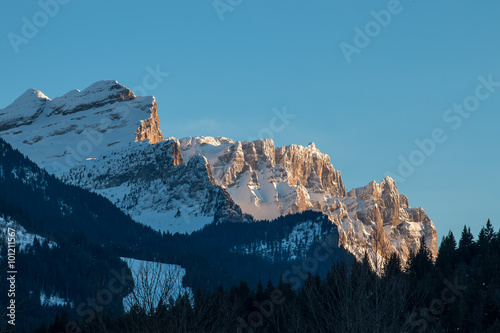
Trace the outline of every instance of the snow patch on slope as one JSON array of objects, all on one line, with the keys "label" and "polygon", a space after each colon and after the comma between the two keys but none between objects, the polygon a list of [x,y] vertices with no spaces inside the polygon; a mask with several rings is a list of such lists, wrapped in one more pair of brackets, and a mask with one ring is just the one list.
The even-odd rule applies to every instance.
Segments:
[{"label": "snow patch on slope", "polygon": [[51,295],[47,296],[44,291],[40,291],[40,302],[42,306],[48,306],[46,307],[56,306],[60,306],[62,307],[66,306],[70,306],[72,309],[74,306],[73,302],[67,300],[56,295]]},{"label": "snow patch on slope", "polygon": [[133,277],[135,286],[134,291],[123,299],[124,310],[128,312],[131,306],[135,304],[140,306],[151,305],[156,308],[161,298],[166,303],[171,299],[175,301],[177,298],[187,293],[191,296],[192,294],[191,289],[183,286],[183,279],[185,275],[185,269],[177,265],[158,263],[154,262],[122,257],[121,259],[128,265]]},{"label": "snow patch on slope", "polygon": [[16,240],[16,244],[21,252],[25,251],[28,247],[33,245],[35,237],[37,238],[40,243],[47,242],[49,247],[51,248],[58,245],[52,241],[47,241],[47,239],[39,235],[27,232],[25,228],[15,221],[9,218],[5,218],[0,216],[0,238],[6,241],[9,237],[7,233],[9,228],[14,229],[16,233],[15,240]]},{"label": "snow patch on slope", "polygon": [[[316,221],[305,221],[293,227],[292,231],[280,240],[269,243],[270,242],[261,241],[254,243],[244,244],[232,250],[234,252],[238,252],[246,254],[256,254],[271,261],[274,261],[278,259],[292,261],[298,259],[305,259],[309,250],[313,244],[328,232],[323,232],[321,222],[323,218],[319,217]],[[284,258],[275,258],[278,253],[284,254]]]}]

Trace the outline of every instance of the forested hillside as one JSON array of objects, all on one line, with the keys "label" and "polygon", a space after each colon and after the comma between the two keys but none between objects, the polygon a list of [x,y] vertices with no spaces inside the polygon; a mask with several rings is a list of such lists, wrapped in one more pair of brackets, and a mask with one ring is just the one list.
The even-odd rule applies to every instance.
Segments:
[{"label": "forested hillside", "polygon": [[[380,276],[374,273],[369,261],[341,260],[334,263],[325,278],[315,275],[307,274],[303,285],[296,289],[290,281],[281,280],[276,284],[269,282],[260,283],[256,291],[251,290],[244,281],[230,288],[219,288],[214,292],[197,291],[192,302],[187,296],[174,301],[165,300],[153,313],[146,313],[142,308],[135,308],[126,315],[114,320],[105,320],[106,327],[97,322],[79,325],[82,332],[309,332],[347,332],[351,333],[374,332],[480,332],[493,333],[500,332],[500,278],[498,274],[500,267],[500,232],[495,232],[489,220],[476,240],[466,226],[458,243],[451,232],[442,239],[438,259],[434,263],[425,245],[416,253],[412,254],[410,261],[404,267],[396,254],[389,259]],[[58,318],[47,331],[55,333],[62,324]],[[40,328],[39,333],[47,332],[46,328]]]}]

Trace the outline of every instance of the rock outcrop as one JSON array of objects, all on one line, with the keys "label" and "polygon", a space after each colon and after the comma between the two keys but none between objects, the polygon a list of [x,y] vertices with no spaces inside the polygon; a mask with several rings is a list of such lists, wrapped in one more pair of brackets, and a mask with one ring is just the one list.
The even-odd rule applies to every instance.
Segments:
[{"label": "rock outcrop", "polygon": [[[420,246],[421,237],[426,241],[426,245],[435,257],[438,251],[437,242],[437,232],[432,222],[421,207],[410,208],[408,199],[405,195],[399,194],[396,184],[391,177],[387,177],[380,183],[372,182],[365,186],[351,190],[343,201],[348,208],[350,217],[359,219],[365,226],[380,231],[373,234],[367,240],[378,253],[386,257],[393,251],[398,252],[403,259],[408,258],[411,251],[416,252]],[[392,247],[386,247],[388,240]]]},{"label": "rock outcrop", "polygon": [[342,197],[346,195],[346,190],[343,184],[340,171],[335,170],[332,165],[329,156],[320,152],[316,147],[314,143],[310,143],[307,147],[296,145],[283,146],[275,149],[276,159],[276,164],[287,170],[287,181],[290,185],[299,186],[303,186],[313,193],[320,193],[325,192],[333,196],[338,196]]},{"label": "rock outcrop", "polygon": [[140,127],[136,130],[136,141],[148,140],[150,144],[154,144],[163,141],[164,139],[163,135],[160,129],[160,125],[157,108],[157,103],[155,98],[153,104],[151,111],[151,117],[145,120],[141,121]]}]

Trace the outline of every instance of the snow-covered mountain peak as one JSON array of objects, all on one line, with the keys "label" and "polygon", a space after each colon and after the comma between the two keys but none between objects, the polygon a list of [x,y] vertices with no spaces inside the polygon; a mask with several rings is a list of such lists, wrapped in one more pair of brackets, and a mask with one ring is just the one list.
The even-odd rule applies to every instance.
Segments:
[{"label": "snow-covered mountain peak", "polygon": [[131,90],[121,85],[116,81],[98,81],[82,91],[77,90],[73,90],[60,97],[54,98],[50,104],[51,109],[49,115],[60,114],[69,114],[87,110],[109,104],[113,104],[117,102],[130,100],[136,97]]},{"label": "snow-covered mountain peak", "polygon": [[23,153],[50,172],[59,175],[67,171],[79,162],[89,158],[95,158],[114,149],[125,147],[136,141],[149,140],[150,144],[164,140],[160,128],[156,100],[153,96],[136,97],[132,91],[115,81],[97,81],[83,90],[74,90],[51,100],[36,90],[30,89],[5,109],[0,110],[0,135]]},{"label": "snow-covered mountain peak", "polygon": [[101,80],[95,82],[83,90],[84,93],[97,92],[116,90],[126,89],[129,90],[129,89],[120,84],[118,81],[114,80]]},{"label": "snow-covered mountain peak", "polygon": [[40,91],[35,89],[28,89],[12,103],[4,109],[0,109],[0,131],[6,130],[20,126],[30,124],[44,111],[45,103],[51,100]]},{"label": "snow-covered mountain peak", "polygon": [[[187,151],[198,146],[202,146],[207,145],[218,146],[236,143],[233,140],[223,137],[197,136],[195,137],[186,137],[179,140],[183,151]],[[196,153],[195,151],[191,151],[193,157]]]},{"label": "snow-covered mountain peak", "polygon": [[34,101],[39,99],[50,100],[50,98],[48,97],[40,91],[36,89],[32,88],[30,88],[13,102],[12,104],[17,104],[21,102],[30,101]]},{"label": "snow-covered mountain peak", "polygon": [[314,206],[311,200],[319,190],[329,196],[345,195],[345,189],[339,172],[334,169],[330,162],[330,158],[311,145],[307,147],[293,145],[276,148],[272,139],[264,139],[242,142],[224,138],[196,137],[187,137],[179,140],[184,163],[197,155],[204,155],[209,162],[214,180],[216,184],[226,189],[242,210],[258,219],[273,219],[283,215],[303,211]]}]

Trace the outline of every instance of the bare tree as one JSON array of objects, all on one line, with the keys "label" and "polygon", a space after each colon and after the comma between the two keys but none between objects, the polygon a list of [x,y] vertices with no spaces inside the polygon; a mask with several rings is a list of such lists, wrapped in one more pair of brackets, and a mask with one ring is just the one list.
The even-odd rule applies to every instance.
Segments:
[{"label": "bare tree", "polygon": [[162,264],[157,262],[140,261],[132,259],[127,259],[127,263],[131,269],[135,286],[131,293],[124,299],[124,308],[127,311],[133,307],[139,308],[147,314],[153,314],[156,310],[161,302],[166,305],[170,299],[174,300],[178,297],[183,294],[184,290],[182,287],[182,271],[179,266]]}]

